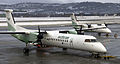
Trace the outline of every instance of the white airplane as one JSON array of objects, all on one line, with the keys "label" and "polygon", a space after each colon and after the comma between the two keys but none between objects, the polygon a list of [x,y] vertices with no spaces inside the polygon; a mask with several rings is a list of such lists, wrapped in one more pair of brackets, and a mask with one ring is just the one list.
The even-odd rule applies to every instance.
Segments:
[{"label": "white airplane", "polygon": [[77,19],[75,15],[74,16],[74,12],[72,16],[71,14],[72,23],[73,27],[77,30],[81,29],[80,30],[80,31],[93,32],[97,32],[100,36],[102,32],[103,33],[107,33],[107,34],[111,33],[111,31],[107,26],[106,24],[86,24],[88,23],[84,24],[78,23],[81,21],[77,21]]},{"label": "white airplane", "polygon": [[26,54],[27,53],[28,55],[29,51],[29,47],[28,49],[29,44],[33,44],[31,45],[43,47],[43,45],[50,46],[60,47],[65,49],[69,48],[71,49],[75,49],[79,50],[86,51],[90,52],[96,55],[97,53],[97,55],[103,53],[107,53],[107,51],[105,47],[104,47],[102,43],[98,42],[95,37],[87,35],[81,35],[71,34],[67,34],[59,33],[59,31],[41,31],[39,27],[38,26],[38,30],[29,30],[16,25],[12,15],[12,11],[14,10],[9,9],[5,9],[7,21],[8,27],[9,32],[8,30],[7,32],[5,31],[0,32],[0,34],[10,34],[14,37],[23,42],[25,42],[26,46],[24,49],[24,53]]}]

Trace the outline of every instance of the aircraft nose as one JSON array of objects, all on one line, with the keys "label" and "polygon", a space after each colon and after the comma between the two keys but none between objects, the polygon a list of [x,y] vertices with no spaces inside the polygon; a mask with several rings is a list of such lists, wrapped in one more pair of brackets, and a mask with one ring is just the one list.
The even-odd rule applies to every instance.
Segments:
[{"label": "aircraft nose", "polygon": [[107,49],[104,47],[102,43],[98,43],[96,46],[97,51],[101,53],[107,53]]},{"label": "aircraft nose", "polygon": [[107,53],[107,49],[105,47],[101,47],[101,48],[100,52],[105,53]]},{"label": "aircraft nose", "polygon": [[111,30],[107,28],[107,32],[109,33],[113,33],[112,32]]}]

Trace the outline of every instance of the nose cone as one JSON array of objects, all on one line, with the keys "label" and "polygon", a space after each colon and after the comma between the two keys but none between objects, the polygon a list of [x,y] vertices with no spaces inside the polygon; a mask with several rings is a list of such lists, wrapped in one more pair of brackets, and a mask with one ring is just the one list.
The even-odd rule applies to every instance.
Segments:
[{"label": "nose cone", "polygon": [[100,32],[107,33],[111,33],[112,32],[109,28],[105,28],[103,29],[99,29]]},{"label": "nose cone", "polygon": [[97,43],[95,46],[95,51],[101,53],[107,53],[107,49],[104,47],[102,43]]},{"label": "nose cone", "polygon": [[111,33],[112,31],[108,28],[105,28],[96,30],[98,32],[107,33]]},{"label": "nose cone", "polygon": [[102,44],[101,49],[98,50],[103,53],[107,53],[107,50]]},{"label": "nose cone", "polygon": [[108,33],[112,33],[112,31],[108,28],[106,28],[106,32]]}]

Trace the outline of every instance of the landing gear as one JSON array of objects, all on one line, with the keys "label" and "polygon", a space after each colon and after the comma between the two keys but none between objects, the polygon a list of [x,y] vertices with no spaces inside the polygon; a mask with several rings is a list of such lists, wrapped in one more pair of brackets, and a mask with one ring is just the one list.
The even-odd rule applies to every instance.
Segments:
[{"label": "landing gear", "polygon": [[67,48],[63,48],[63,51],[67,51]]},{"label": "landing gear", "polygon": [[29,53],[30,49],[28,48],[28,44],[26,44],[26,46],[23,50],[24,55],[29,56]]},{"label": "landing gear", "polygon": [[109,37],[109,33],[106,33],[106,37]]},{"label": "landing gear", "polygon": [[29,56],[29,47],[28,49],[27,47],[23,49],[23,51],[24,55]]},{"label": "landing gear", "polygon": [[95,57],[96,58],[100,58],[100,54],[95,54],[94,58]]},{"label": "landing gear", "polygon": [[68,48],[63,48],[63,52],[66,53],[67,49]]},{"label": "landing gear", "polygon": [[101,33],[98,33],[98,36],[101,36]]},{"label": "landing gear", "polygon": [[110,57],[107,57],[107,56],[103,58],[106,60],[108,59],[109,61]]},{"label": "landing gear", "polygon": [[92,54],[92,57],[96,58],[100,58],[100,54]]}]

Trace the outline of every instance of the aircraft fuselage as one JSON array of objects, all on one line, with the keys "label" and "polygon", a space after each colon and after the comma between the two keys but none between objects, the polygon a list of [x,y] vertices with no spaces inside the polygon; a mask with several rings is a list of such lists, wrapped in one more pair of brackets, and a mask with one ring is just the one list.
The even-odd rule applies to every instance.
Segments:
[{"label": "aircraft fuselage", "polygon": [[[58,47],[65,48],[76,49],[90,52],[105,53],[107,52],[106,48],[102,45],[102,43],[96,41],[96,38],[92,36],[84,35],[69,34],[64,34],[54,31],[50,31],[46,33],[49,33],[47,34],[42,35],[45,37],[42,39],[42,43],[45,45]],[[30,33],[29,35],[25,35],[19,34],[13,35],[13,36],[22,41],[27,43],[30,42],[34,42],[32,43],[36,42],[37,38],[37,35],[39,34],[35,33]],[[90,40],[91,41],[86,41],[86,40]]]}]

